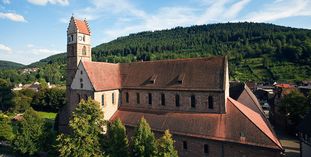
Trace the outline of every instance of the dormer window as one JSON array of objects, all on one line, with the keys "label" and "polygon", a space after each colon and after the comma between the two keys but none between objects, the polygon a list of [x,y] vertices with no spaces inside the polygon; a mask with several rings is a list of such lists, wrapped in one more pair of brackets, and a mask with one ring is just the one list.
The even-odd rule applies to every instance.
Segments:
[{"label": "dormer window", "polygon": [[148,84],[149,83],[150,84],[154,84],[157,78],[157,75],[153,75],[149,80]]},{"label": "dormer window", "polygon": [[184,74],[180,74],[177,79],[177,84],[182,84],[184,79],[185,74],[184,76]]}]

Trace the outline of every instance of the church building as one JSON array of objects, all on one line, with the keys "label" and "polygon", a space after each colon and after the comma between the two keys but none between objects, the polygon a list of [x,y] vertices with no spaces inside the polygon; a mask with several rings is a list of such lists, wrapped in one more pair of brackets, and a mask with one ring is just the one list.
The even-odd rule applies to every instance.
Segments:
[{"label": "church building", "polygon": [[173,136],[178,155],[182,157],[280,157],[283,150],[282,146],[269,122],[265,117],[260,105],[251,90],[245,85],[230,87],[229,82],[228,59],[222,56],[203,58],[196,58],[138,62],[128,63],[119,63],[93,62],[91,51],[91,35],[90,28],[86,20],[81,20],[71,17],[67,32],[67,97],[68,104],[61,109],[59,116],[59,130],[63,132],[67,131],[69,119],[80,100],[90,97],[100,103],[106,120],[111,121],[120,118],[126,127],[128,136],[132,136],[139,120],[143,117],[147,120],[156,136],[161,136],[165,130],[169,129]]}]

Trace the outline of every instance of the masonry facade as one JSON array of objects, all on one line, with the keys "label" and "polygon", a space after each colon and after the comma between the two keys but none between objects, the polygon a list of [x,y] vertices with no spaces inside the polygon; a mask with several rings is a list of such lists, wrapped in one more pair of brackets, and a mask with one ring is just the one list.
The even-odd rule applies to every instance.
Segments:
[{"label": "masonry facade", "polygon": [[[132,135],[137,124],[142,117],[146,119],[157,136],[161,136],[164,130],[169,129],[173,136],[179,156],[192,156],[239,157],[280,156],[283,149],[272,128],[265,118],[258,102],[247,87],[243,89],[237,97],[231,98],[228,69],[228,61],[226,57],[218,57],[170,60],[116,64],[101,62],[91,62],[90,30],[86,21],[76,19],[72,17],[68,28],[67,55],[68,76],[67,81],[67,97],[68,105],[62,108],[59,115],[59,130],[66,133],[69,120],[73,110],[81,99],[92,98],[100,103],[106,120],[113,121],[119,117],[127,129],[128,136]],[[80,37],[83,42],[78,42]]]}]

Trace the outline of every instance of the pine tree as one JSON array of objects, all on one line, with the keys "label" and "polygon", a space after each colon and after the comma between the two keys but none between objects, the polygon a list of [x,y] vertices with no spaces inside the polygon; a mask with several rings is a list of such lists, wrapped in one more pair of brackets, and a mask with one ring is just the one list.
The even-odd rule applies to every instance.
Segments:
[{"label": "pine tree", "polygon": [[105,125],[103,112],[100,109],[100,105],[96,101],[89,99],[86,101],[82,100],[78,105],[74,111],[72,118],[69,123],[69,126],[72,132],[70,135],[60,134],[57,138],[57,148],[61,156],[80,157],[94,156],[95,157],[103,156],[104,154],[101,148],[101,143],[100,141],[103,134],[103,126]]},{"label": "pine tree", "polygon": [[108,153],[110,157],[125,157],[129,156],[129,145],[128,140],[126,134],[126,129],[125,127],[120,120],[121,119],[118,119],[112,123],[108,128]]},{"label": "pine tree", "polygon": [[152,157],[157,155],[157,149],[156,140],[154,135],[149,125],[145,119],[143,118],[142,118],[139,123],[137,128],[135,134],[132,139],[132,156],[137,157]]},{"label": "pine tree", "polygon": [[164,135],[159,139],[158,140],[158,157],[178,157],[178,155],[177,151],[174,147],[174,142],[175,142],[172,138],[172,136],[169,131],[170,130],[165,130]]}]

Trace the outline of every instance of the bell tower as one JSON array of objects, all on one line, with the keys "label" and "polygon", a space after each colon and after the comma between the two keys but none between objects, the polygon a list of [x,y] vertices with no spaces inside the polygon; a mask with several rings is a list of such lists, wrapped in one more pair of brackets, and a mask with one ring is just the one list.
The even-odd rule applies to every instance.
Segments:
[{"label": "bell tower", "polygon": [[74,102],[73,97],[76,96],[71,88],[71,85],[78,67],[79,61],[91,61],[91,33],[88,24],[86,20],[81,20],[77,19],[72,16],[69,25],[67,29],[67,65],[66,74],[67,72],[66,81],[66,98],[67,104],[61,108],[59,112],[58,123],[58,127],[59,131],[65,133],[69,133],[69,127],[68,129],[69,120],[72,114],[75,105]]},{"label": "bell tower", "polygon": [[77,68],[78,65],[80,61],[91,61],[91,33],[89,27],[89,26],[86,20],[79,20],[72,16],[67,30],[67,78],[66,82],[67,96],[67,101],[70,105],[70,94],[71,92],[70,87],[76,72]]}]

